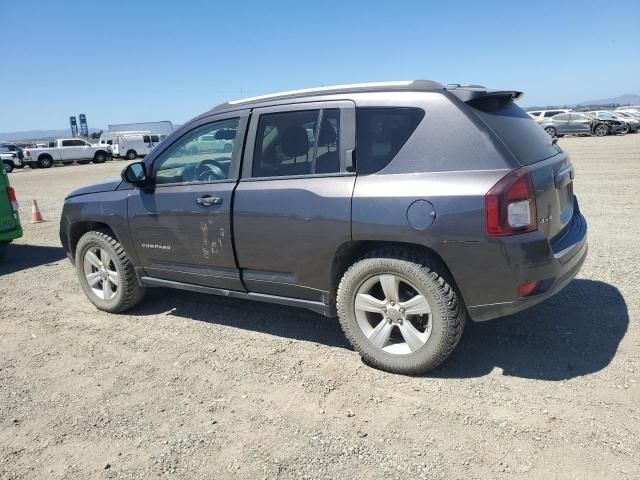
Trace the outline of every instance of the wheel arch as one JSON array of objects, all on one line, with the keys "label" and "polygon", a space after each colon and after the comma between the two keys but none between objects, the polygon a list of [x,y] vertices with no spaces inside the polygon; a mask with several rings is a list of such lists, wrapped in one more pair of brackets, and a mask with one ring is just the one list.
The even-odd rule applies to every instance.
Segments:
[{"label": "wheel arch", "polygon": [[76,249],[79,240],[84,234],[90,231],[102,231],[107,233],[119,242],[118,237],[112,228],[107,224],[103,222],[83,220],[84,221],[78,221],[71,224],[69,230],[69,252],[74,260]]},{"label": "wheel arch", "polygon": [[462,297],[451,271],[442,257],[434,250],[424,245],[410,243],[390,241],[351,241],[341,245],[337,250],[334,256],[331,273],[330,292],[332,302],[335,301],[338,288],[341,279],[348,268],[356,262],[372,252],[379,250],[400,251],[411,253],[420,258],[430,266],[437,269],[439,274],[444,277],[456,290],[461,299]]},{"label": "wheel arch", "polygon": [[40,154],[39,154],[37,158],[37,161],[41,160],[39,159],[47,158],[52,160],[53,161],[54,161],[53,157],[50,153],[44,152]]}]

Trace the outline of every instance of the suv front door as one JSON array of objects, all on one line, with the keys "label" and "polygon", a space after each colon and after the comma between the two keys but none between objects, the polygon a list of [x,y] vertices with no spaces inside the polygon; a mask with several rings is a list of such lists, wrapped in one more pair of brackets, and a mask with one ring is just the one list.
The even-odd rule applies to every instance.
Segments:
[{"label": "suv front door", "polygon": [[[238,178],[242,142],[249,112],[247,110],[225,115],[216,115],[203,119],[174,141],[149,157],[145,163],[154,187],[146,189],[136,189],[129,199],[129,227],[144,275],[159,279],[233,290],[244,290],[236,264],[231,234],[231,214],[232,194]],[[232,151],[193,153],[192,145],[205,135],[215,134],[218,130],[235,131]]]},{"label": "suv front door", "polygon": [[355,147],[355,105],[348,101],[333,101],[259,108],[253,110],[245,149],[242,177],[236,189],[234,204],[234,236],[238,261],[246,287],[251,292],[327,302],[334,256],[339,247],[351,240],[351,198],[356,177],[349,167],[351,153]]}]

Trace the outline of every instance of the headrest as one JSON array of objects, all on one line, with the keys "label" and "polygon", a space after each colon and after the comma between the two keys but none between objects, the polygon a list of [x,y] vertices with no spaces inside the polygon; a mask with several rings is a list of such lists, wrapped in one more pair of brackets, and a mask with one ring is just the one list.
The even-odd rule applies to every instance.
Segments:
[{"label": "headrest", "polygon": [[300,125],[296,125],[288,128],[281,136],[279,142],[282,147],[283,153],[288,157],[296,157],[307,154],[309,150],[309,141],[306,129]]},{"label": "headrest", "polygon": [[336,143],[337,138],[337,134],[335,129],[332,123],[327,119],[323,119],[321,123],[320,133],[318,139],[318,145],[324,146],[328,145],[332,145]]}]

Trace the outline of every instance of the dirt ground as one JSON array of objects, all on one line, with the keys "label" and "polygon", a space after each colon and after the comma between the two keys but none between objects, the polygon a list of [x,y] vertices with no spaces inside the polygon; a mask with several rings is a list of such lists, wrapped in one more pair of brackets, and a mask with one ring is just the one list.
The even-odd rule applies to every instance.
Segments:
[{"label": "dirt ground", "polygon": [[[617,137],[560,139],[561,146],[571,154],[576,170],[575,188],[589,225],[590,254],[578,278],[556,297],[526,312],[495,321],[468,325],[459,348],[445,365],[427,375],[407,378],[368,368],[345,342],[337,321],[296,309],[162,289],[151,290],[143,304],[127,314],[114,316],[97,311],[83,295],[73,269],[59,245],[58,224],[64,195],[76,187],[118,175],[125,162],[15,172],[10,177],[20,201],[26,236],[13,244],[0,266],[0,479],[176,478],[180,479],[461,478],[620,479],[640,476],[640,134]],[[31,197],[38,199],[46,224],[28,224]]]}]

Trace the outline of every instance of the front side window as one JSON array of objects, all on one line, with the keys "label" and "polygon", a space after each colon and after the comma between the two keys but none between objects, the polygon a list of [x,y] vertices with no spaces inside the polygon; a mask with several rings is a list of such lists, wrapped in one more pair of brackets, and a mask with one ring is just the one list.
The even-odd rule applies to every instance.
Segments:
[{"label": "front side window", "polygon": [[570,114],[560,114],[553,117],[554,122],[555,121],[568,121],[570,118]]},{"label": "front side window", "polygon": [[252,177],[273,177],[336,173],[340,172],[339,140],[340,122],[340,109],[326,109],[324,110],[312,110],[265,114],[260,116],[256,137],[252,171]]},{"label": "front side window", "polygon": [[186,134],[167,150],[154,164],[156,184],[195,183],[203,183],[229,179],[232,157],[236,144],[239,119],[235,118],[211,123],[200,127]]},{"label": "front side window", "polygon": [[371,108],[367,107],[356,109],[356,134],[357,138],[356,161],[358,174],[368,174],[376,172],[382,169],[393,159],[415,130],[425,115],[424,110],[417,108]]},{"label": "front side window", "polygon": [[73,140],[63,140],[62,143],[62,147],[67,147],[72,146],[74,145]]},{"label": "front side window", "polygon": [[143,142],[147,144],[151,142],[150,137],[151,136],[145,135],[143,137]]}]

